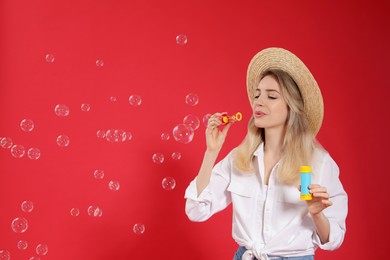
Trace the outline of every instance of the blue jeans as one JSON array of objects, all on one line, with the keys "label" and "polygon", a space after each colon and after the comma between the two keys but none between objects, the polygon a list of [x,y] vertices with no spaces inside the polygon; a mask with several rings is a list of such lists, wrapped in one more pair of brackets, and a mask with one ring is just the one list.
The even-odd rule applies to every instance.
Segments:
[{"label": "blue jeans", "polygon": [[[314,260],[314,256],[312,255],[308,255],[306,256],[288,257],[272,257],[272,259],[279,260]],[[245,253],[246,249],[245,247],[240,246],[235,253],[233,260],[240,260],[242,259],[242,255]],[[256,258],[254,259],[256,260]]]}]

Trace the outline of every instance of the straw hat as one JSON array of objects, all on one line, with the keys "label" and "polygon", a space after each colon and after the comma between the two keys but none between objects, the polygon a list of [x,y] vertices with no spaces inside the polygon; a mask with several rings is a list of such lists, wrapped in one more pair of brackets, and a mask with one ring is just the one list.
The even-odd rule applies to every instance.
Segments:
[{"label": "straw hat", "polygon": [[308,119],[310,128],[313,134],[316,135],[320,129],[322,123],[324,112],[324,107],[321,92],[317,83],[310,71],[298,57],[292,53],[282,48],[267,48],[256,54],[252,59],[248,67],[247,76],[247,91],[250,102],[252,102],[255,95],[255,90],[258,86],[260,76],[265,70],[272,69],[278,69],[287,72],[293,79],[297,85],[303,98],[304,106],[304,111]]}]

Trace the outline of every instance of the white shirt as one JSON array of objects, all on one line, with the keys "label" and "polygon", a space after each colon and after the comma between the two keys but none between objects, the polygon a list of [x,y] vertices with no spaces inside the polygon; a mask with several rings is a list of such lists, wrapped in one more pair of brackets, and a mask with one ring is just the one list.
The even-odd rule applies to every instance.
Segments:
[{"label": "white shirt", "polygon": [[186,204],[186,213],[191,221],[205,221],[214,214],[226,208],[229,204],[233,202],[233,217],[232,236],[239,245],[247,248],[245,255],[249,258],[266,259],[270,256],[286,257],[291,256],[314,255],[315,249],[319,247],[326,250],[335,250],[342,244],[346,230],[345,221],[347,214],[347,195],[339,179],[339,168],[329,154],[324,151],[317,149],[311,165],[312,169],[312,182],[326,187],[333,205],[323,210],[324,215],[330,220],[330,233],[329,242],[322,244],[315,230],[315,226],[307,209],[306,201],[300,200],[300,193],[296,185],[282,185],[276,178],[277,163],[271,172],[268,185],[264,184],[264,147],[262,143],[254,154],[254,162],[258,164],[256,172],[252,174],[242,173],[235,169],[233,165],[233,156],[231,152],[222,160],[214,166],[209,185],[197,197],[196,178],[191,182],[185,192]]}]

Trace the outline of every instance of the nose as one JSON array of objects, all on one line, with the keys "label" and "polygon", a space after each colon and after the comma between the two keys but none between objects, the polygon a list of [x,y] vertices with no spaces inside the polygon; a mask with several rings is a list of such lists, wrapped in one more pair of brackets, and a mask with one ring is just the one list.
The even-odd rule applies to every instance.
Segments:
[{"label": "nose", "polygon": [[261,95],[260,95],[254,100],[254,104],[256,105],[263,106],[264,104],[263,96]]}]

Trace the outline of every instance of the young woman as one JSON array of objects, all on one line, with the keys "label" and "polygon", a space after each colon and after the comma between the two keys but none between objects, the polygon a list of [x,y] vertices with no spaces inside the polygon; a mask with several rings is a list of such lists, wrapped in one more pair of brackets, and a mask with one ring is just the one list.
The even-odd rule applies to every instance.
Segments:
[{"label": "young woman", "polygon": [[[234,260],[247,259],[314,259],[315,250],[319,247],[326,250],[335,250],[342,244],[346,229],[345,222],[347,214],[347,195],[339,179],[339,170],[337,165],[328,153],[316,141],[315,137],[321,127],[323,116],[323,103],[321,93],[315,79],[301,60],[289,51],[279,48],[268,48],[255,55],[249,65],[247,76],[247,90],[253,113],[249,121],[247,134],[242,143],[214,166],[218,155],[232,123],[225,125],[221,123],[221,113],[216,113],[210,117],[205,133],[207,148],[198,174],[188,187],[185,194],[186,202],[186,215],[193,221],[205,221],[214,214],[224,209],[231,203],[233,207],[233,227],[232,234],[239,247],[234,256]],[[308,187],[313,200],[300,200],[300,166],[312,166],[312,184]]]}]

